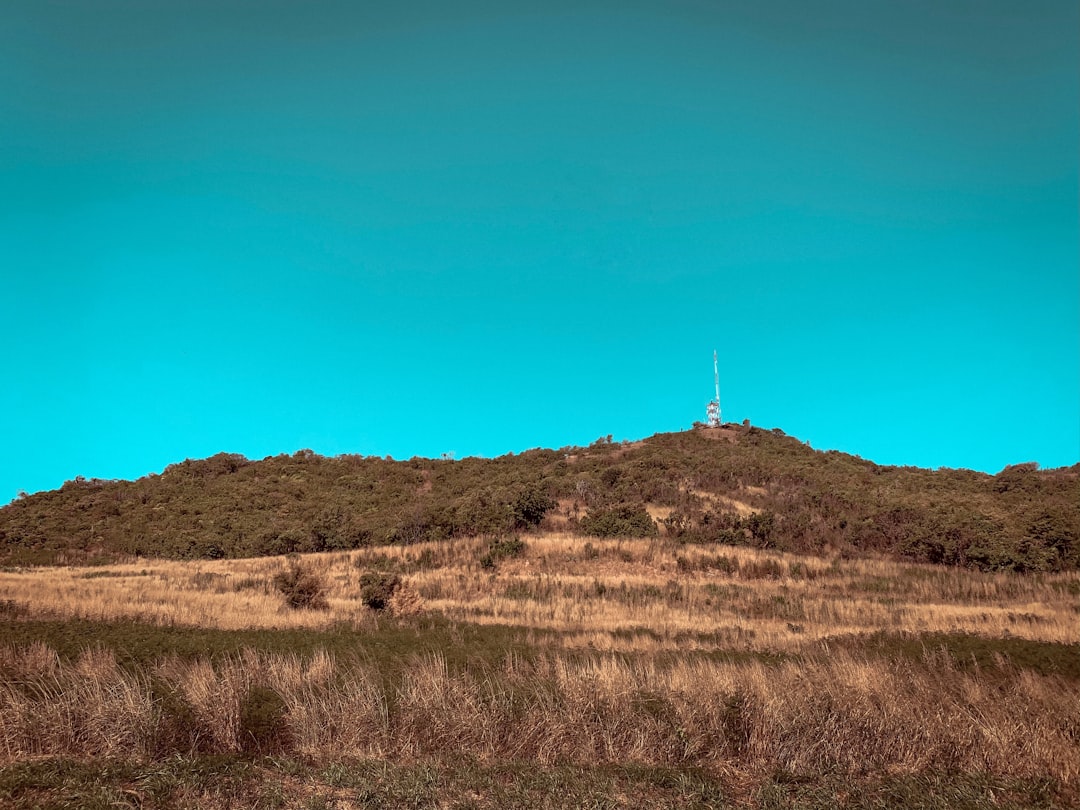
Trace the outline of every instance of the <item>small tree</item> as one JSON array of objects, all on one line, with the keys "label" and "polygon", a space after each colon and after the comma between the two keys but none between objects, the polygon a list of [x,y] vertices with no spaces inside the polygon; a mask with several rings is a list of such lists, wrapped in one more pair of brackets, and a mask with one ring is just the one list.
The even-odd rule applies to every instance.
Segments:
[{"label": "small tree", "polygon": [[364,605],[375,611],[380,612],[386,610],[394,593],[401,587],[401,579],[397,574],[377,571],[368,571],[360,576],[360,598]]},{"label": "small tree", "polygon": [[540,524],[547,512],[555,507],[555,501],[543,490],[537,486],[525,490],[518,495],[513,505],[515,528],[521,529],[534,528]]},{"label": "small tree", "polygon": [[281,571],[274,576],[273,582],[275,586],[285,597],[286,602],[292,609],[327,609],[329,605],[325,597],[325,585],[318,575],[305,566],[294,560],[286,571]]}]

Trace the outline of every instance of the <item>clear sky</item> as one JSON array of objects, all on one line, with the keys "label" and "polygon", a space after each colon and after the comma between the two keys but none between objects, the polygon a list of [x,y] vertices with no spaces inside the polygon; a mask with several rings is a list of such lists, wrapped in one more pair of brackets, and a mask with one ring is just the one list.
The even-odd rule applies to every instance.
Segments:
[{"label": "clear sky", "polygon": [[712,349],[719,349],[723,414],[884,463],[997,470],[1012,462],[1070,465],[1080,460],[1080,246],[1078,206],[1080,7],[1074,0],[883,0],[368,2],[337,0],[3,0],[0,24],[0,502],[82,476],[131,478],[223,450],[257,458],[308,447],[322,454],[491,455],[689,428],[712,398]]}]

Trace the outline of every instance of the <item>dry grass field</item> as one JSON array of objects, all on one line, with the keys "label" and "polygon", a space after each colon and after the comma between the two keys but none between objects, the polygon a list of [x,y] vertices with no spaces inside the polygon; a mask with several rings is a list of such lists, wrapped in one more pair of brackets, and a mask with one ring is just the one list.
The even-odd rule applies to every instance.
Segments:
[{"label": "dry grass field", "polygon": [[[668,539],[606,540],[547,532],[506,551],[483,539],[278,558],[183,562],[141,559],[109,566],[13,569],[0,572],[0,614],[11,638],[0,643],[0,804],[5,806],[352,807],[642,806],[877,807],[916,804],[926,807],[1072,807],[1080,794],[1080,579],[1074,574],[997,574],[878,560],[821,559],[732,547],[680,545]],[[274,583],[275,576],[298,564],[325,584],[325,609],[290,609]],[[371,611],[359,597],[365,572],[393,572],[403,583],[384,612]],[[169,643],[190,631],[235,644],[198,652]],[[131,626],[157,646],[142,656],[110,637]],[[60,638],[64,626],[89,629],[81,645]],[[88,767],[113,762],[110,778]],[[271,649],[257,639],[287,639]],[[299,633],[312,643],[292,649]]]},{"label": "dry grass field", "polygon": [[361,573],[372,568],[399,570],[411,595],[410,611],[427,610],[455,620],[553,631],[561,646],[617,650],[738,649],[763,652],[799,652],[817,648],[834,638],[879,633],[969,633],[984,637],[1072,643],[1080,637],[1080,577],[1076,573],[1020,575],[879,560],[834,560],[732,547],[680,545],[660,539],[607,540],[552,533],[529,538],[524,552],[488,568],[481,563],[488,542],[480,539],[299,556],[326,584],[329,609],[320,611],[290,610],[272,584],[273,575],[288,568],[291,557],[189,562],[141,559],[122,564],[86,568],[64,567],[0,571],[0,603],[21,606],[32,616],[105,621],[124,619],[164,626],[207,627],[226,630],[254,628],[324,628],[343,622],[366,626],[374,618],[357,597]]}]

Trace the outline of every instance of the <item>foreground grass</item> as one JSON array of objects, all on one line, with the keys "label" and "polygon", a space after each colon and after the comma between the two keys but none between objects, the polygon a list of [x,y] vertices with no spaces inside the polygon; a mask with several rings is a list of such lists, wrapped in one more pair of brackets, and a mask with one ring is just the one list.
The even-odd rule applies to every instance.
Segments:
[{"label": "foreground grass", "polygon": [[398,660],[396,667],[361,656],[344,661],[320,648],[310,656],[248,649],[216,659],[167,655],[145,665],[121,666],[111,649],[90,646],[75,660],[64,660],[40,641],[0,649],[0,762],[13,763],[38,758],[110,759],[123,756],[140,763],[196,754],[276,754],[323,762],[345,757],[401,763],[445,758],[449,752],[487,764],[527,760],[547,765],[618,765],[694,767],[752,775],[778,771],[822,775],[922,774],[942,767],[957,773],[986,772],[1009,778],[1045,777],[1068,786],[1080,778],[1080,682],[1015,667],[1002,657],[995,667],[960,669],[944,650],[926,649],[920,661],[875,658],[835,650],[767,663],[758,659],[723,661],[691,656],[667,662],[603,653],[586,656],[540,655],[529,659],[509,654],[498,664],[473,658],[454,668],[439,651]]},{"label": "foreground grass", "polygon": [[692,768],[641,767],[620,765],[585,768],[569,766],[538,767],[533,763],[502,763],[491,765],[468,761],[393,765],[379,761],[337,761],[319,764],[281,757],[248,758],[219,755],[215,757],[178,757],[144,766],[118,761],[83,763],[66,760],[37,761],[0,769],[0,805],[15,810],[62,808],[136,808],[166,810],[185,808],[302,808],[306,810],[351,810],[355,808],[573,808],[844,808],[848,810],[918,807],[927,810],[1027,809],[1073,807],[1080,797],[1047,779],[1002,779],[983,774],[963,775],[943,773],[858,779],[813,778],[777,771],[750,785]]}]

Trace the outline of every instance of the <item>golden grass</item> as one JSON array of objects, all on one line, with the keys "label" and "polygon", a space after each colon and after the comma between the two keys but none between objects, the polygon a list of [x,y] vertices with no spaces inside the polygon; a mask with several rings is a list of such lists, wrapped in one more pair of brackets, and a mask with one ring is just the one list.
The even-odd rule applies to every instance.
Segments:
[{"label": "golden grass", "polygon": [[[703,500],[707,503],[732,511],[743,517],[762,511],[743,501],[703,490],[684,488],[687,493]],[[744,487],[743,491],[751,495],[764,495],[766,491],[760,487]]]},{"label": "golden grass", "polygon": [[[667,667],[610,656],[570,659],[555,655],[528,662],[512,657],[499,666],[453,672],[438,653],[413,659],[398,679],[388,682],[374,665],[354,661],[342,665],[323,652],[308,659],[248,650],[225,661],[162,659],[149,671],[120,669],[111,653],[92,650],[73,663],[62,663],[39,644],[24,648],[0,647],[0,670],[10,677],[0,684],[0,763],[36,756],[153,758],[169,752],[265,750],[264,746],[316,760],[468,757],[484,762],[697,764],[722,771],[863,774],[870,772],[911,773],[938,770],[1049,777],[1069,785],[1080,775],[1080,685],[1056,677],[1011,671],[988,673],[957,671],[947,656],[903,664],[867,660],[849,653],[814,654],[776,666],[681,659]],[[252,719],[250,703],[258,688],[271,691],[278,702],[270,715]]]},{"label": "golden grass", "polygon": [[366,612],[355,596],[359,572],[348,564],[347,555],[311,555],[306,562],[326,578],[331,587],[330,610],[325,612],[290,610],[270,581],[276,573],[286,570],[288,563],[284,557],[220,561],[183,562],[162,560],[150,560],[93,568],[39,568],[0,573],[0,599],[29,605],[34,615],[107,621],[126,619],[168,626],[211,627],[221,629],[268,628],[323,628],[336,621],[362,621]]},{"label": "golden grass", "polygon": [[[235,752],[296,756],[313,763],[354,759],[407,763],[467,758],[478,763],[535,762],[543,765],[624,763],[705,769],[732,783],[761,784],[773,773],[850,776],[957,773],[1048,779],[1073,787],[1080,778],[1080,682],[987,657],[961,665],[945,649],[885,656],[840,637],[961,632],[987,637],[1077,643],[1080,582],[1075,574],[1020,576],[869,560],[825,559],[726,547],[680,546],[668,540],[600,540],[553,532],[528,537],[522,556],[481,563],[492,550],[484,539],[305,556],[301,562],[326,582],[327,610],[290,610],[271,582],[294,561],[284,558],[183,562],[143,560],[95,568],[42,568],[0,572],[0,608],[12,617],[139,621],[158,625],[220,628],[320,628],[343,622],[375,631],[377,620],[359,601],[359,577],[370,569],[399,571],[408,590],[393,602],[404,615],[423,609],[466,623],[520,626],[526,645],[507,657],[454,657],[446,646],[388,665],[363,653],[342,661],[321,650],[306,656],[249,650],[213,658],[162,657],[121,667],[112,651],[89,646],[75,660],[63,659],[44,644],[0,645],[0,766],[42,757],[144,761]],[[778,652],[784,656],[666,655],[690,650]]]},{"label": "golden grass", "polygon": [[871,634],[881,631],[910,634],[963,632],[988,637],[1076,643],[1080,605],[1077,574],[1030,575],[996,574],[878,560],[830,560],[742,548],[681,546],[665,540],[598,540],[558,532],[529,537],[522,557],[500,561],[493,571],[479,565],[487,544],[481,539],[305,556],[303,563],[318,572],[327,585],[328,611],[290,610],[270,582],[289,562],[284,558],[184,562],[149,560],[92,568],[41,568],[0,572],[0,602],[23,606],[27,615],[98,620],[128,619],[169,626],[200,626],[224,629],[263,628],[323,628],[338,622],[370,623],[370,612],[359,602],[359,577],[369,565],[399,565],[410,593],[409,611],[430,610],[458,620],[481,624],[502,624],[559,632],[562,646],[579,645],[611,650],[720,648],[796,652],[813,649],[838,636]]}]

